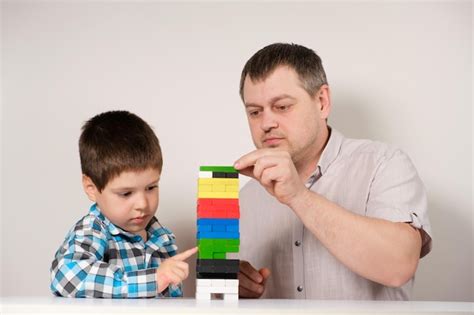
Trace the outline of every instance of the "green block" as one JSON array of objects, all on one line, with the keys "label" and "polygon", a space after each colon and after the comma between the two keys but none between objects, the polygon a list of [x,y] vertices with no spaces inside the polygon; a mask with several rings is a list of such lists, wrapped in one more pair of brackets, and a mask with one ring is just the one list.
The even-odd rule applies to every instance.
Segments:
[{"label": "green block", "polygon": [[197,245],[200,246],[205,246],[205,247],[217,245],[215,246],[239,246],[240,244],[240,239],[198,239]]},{"label": "green block", "polygon": [[227,246],[225,250],[225,252],[229,252],[238,253],[239,251],[239,246]]},{"label": "green block", "polygon": [[213,257],[213,253],[211,252],[212,253],[204,252],[199,252],[198,255],[198,259],[214,259]]},{"label": "green block", "polygon": [[199,250],[203,250],[217,252],[225,252],[227,247],[227,245],[223,244],[215,244],[217,245],[212,244],[206,245],[208,244],[201,244],[197,247],[199,247]]},{"label": "green block", "polygon": [[201,258],[206,259],[212,259],[214,252],[213,250],[209,249],[202,249],[200,248],[198,252],[198,256],[201,260]]},{"label": "green block", "polygon": [[239,252],[239,246],[233,246],[229,245],[221,246],[205,246],[201,245],[200,247],[199,245],[199,251],[214,252],[232,252],[236,253]]},{"label": "green block", "polygon": [[224,252],[205,251],[204,251],[199,251],[198,256],[199,259],[226,259],[226,253]]},{"label": "green block", "polygon": [[200,171],[207,171],[216,172],[233,173],[237,173],[237,170],[232,166],[200,166]]},{"label": "green block", "polygon": [[226,259],[226,253],[214,253],[213,255],[213,259]]}]

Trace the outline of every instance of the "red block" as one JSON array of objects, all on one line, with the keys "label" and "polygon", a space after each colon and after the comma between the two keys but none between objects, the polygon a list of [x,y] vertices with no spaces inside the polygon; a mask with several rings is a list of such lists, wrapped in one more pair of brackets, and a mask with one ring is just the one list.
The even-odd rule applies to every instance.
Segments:
[{"label": "red block", "polygon": [[240,211],[238,210],[228,210],[230,211],[223,210],[213,211],[215,210],[210,210],[204,209],[206,210],[199,210],[198,208],[197,214],[197,218],[206,218],[227,219],[239,219],[240,217]]},{"label": "red block", "polygon": [[228,210],[226,214],[226,218],[233,219],[240,219],[240,211],[238,210]]},{"label": "red block", "polygon": [[238,211],[239,209],[239,200],[237,199],[224,199],[200,198],[202,199],[198,199],[198,203],[197,207],[198,211],[201,210],[217,210],[215,211],[223,210],[227,210]]}]

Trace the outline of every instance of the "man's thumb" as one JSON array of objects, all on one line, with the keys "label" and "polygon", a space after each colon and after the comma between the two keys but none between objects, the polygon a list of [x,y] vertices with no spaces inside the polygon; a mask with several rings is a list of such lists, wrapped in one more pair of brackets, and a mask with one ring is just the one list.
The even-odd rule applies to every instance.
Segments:
[{"label": "man's thumb", "polygon": [[258,272],[260,273],[263,278],[263,282],[264,282],[268,279],[271,274],[271,271],[267,268],[261,268]]}]

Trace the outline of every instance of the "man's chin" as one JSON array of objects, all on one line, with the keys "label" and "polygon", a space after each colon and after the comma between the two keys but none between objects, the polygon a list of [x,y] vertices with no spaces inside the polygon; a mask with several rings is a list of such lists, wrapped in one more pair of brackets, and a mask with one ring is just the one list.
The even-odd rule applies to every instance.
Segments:
[{"label": "man's chin", "polygon": [[281,143],[277,143],[279,144],[266,144],[262,145],[262,148],[273,149],[282,150],[280,151],[285,151],[289,152],[289,150],[287,146]]}]

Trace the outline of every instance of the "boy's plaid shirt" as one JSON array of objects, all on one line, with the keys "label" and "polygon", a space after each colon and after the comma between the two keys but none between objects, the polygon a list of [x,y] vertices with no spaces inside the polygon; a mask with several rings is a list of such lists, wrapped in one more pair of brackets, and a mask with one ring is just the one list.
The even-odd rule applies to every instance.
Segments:
[{"label": "boy's plaid shirt", "polygon": [[73,227],[56,253],[51,268],[51,290],[55,295],[70,297],[119,298],[134,298],[164,296],[178,297],[182,296],[181,286],[171,285],[160,294],[157,294],[156,271],[162,260],[175,255],[177,251],[174,234],[169,230],[161,226],[154,216],[147,227],[148,241],[144,243],[141,237],[125,231],[113,224],[99,211],[95,203],[90,207],[90,212]]}]

